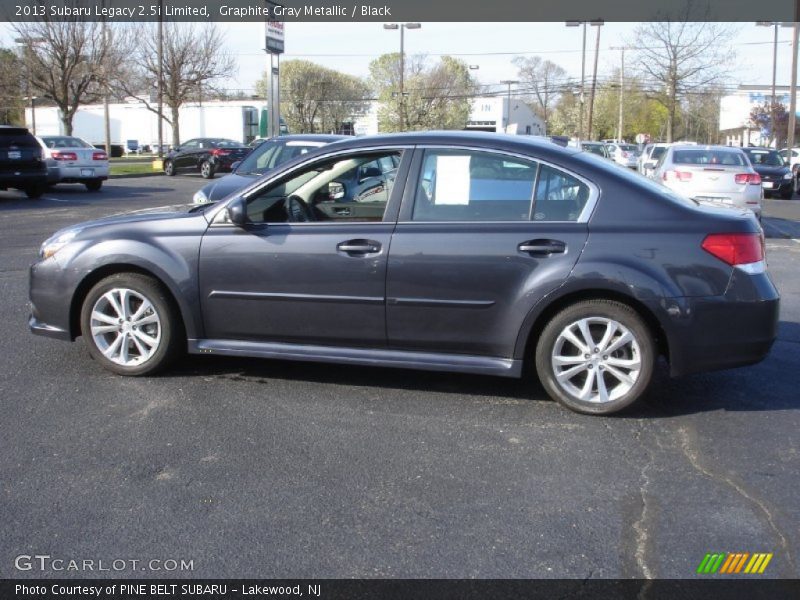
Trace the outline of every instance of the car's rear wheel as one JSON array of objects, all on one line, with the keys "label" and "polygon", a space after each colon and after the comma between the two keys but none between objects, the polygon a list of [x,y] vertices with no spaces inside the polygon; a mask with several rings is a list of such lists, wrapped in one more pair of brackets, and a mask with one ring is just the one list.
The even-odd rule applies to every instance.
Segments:
[{"label": "car's rear wheel", "polygon": [[168,176],[173,176],[176,174],[176,170],[174,164],[171,160],[165,160],[163,164],[164,173]]},{"label": "car's rear wheel", "polygon": [[788,189],[790,190],[783,191],[780,193],[780,197],[785,200],[790,200],[793,196],[794,190],[792,189]]},{"label": "car's rear wheel", "polygon": [[88,181],[84,184],[88,191],[93,192],[101,191],[100,190],[103,184],[103,180],[97,179]]},{"label": "car's rear wheel", "polygon": [[41,197],[44,193],[45,189],[45,185],[36,185],[28,187],[24,190],[27,197],[33,199],[37,199]]},{"label": "car's rear wheel", "polygon": [[573,411],[589,414],[610,414],[623,409],[637,400],[649,385],[655,364],[656,350],[652,334],[643,319],[630,307],[619,302],[599,299],[579,302],[556,314],[545,326],[536,346],[536,365],[539,378],[549,395]]},{"label": "car's rear wheel", "polygon": [[208,161],[204,161],[201,163],[200,170],[201,176],[206,179],[210,179],[214,177],[215,173],[214,170],[214,166]]},{"label": "car's rear wheel", "polygon": [[118,374],[133,376],[152,374],[166,367],[180,351],[184,336],[178,312],[161,284],[151,277],[136,273],[119,273],[103,279],[92,288],[83,302],[81,316],[81,331],[92,357],[108,369]]}]

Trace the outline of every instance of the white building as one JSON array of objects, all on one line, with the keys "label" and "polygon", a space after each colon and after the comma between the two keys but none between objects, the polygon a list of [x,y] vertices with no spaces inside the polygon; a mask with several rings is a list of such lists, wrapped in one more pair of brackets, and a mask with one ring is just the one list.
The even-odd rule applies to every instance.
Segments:
[{"label": "white building", "polygon": [[[769,143],[768,136],[760,129],[752,127],[750,121],[750,114],[752,109],[769,101],[772,93],[770,86],[740,85],[736,91],[721,98],[720,103],[720,132],[724,144],[736,146],[765,145]],[[790,104],[790,86],[776,86],[776,100],[788,108]]]}]

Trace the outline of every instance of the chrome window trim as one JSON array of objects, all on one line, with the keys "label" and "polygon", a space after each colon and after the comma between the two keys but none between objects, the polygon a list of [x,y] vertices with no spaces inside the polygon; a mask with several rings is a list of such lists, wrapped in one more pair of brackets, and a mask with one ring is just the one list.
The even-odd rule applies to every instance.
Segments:
[{"label": "chrome window trim", "polygon": [[557,221],[535,221],[531,219],[524,221],[520,220],[502,221],[398,221],[398,224],[481,224],[485,225],[496,224],[547,223],[587,223],[600,196],[600,190],[594,182],[561,166],[533,156],[491,147],[481,147],[461,145],[421,144],[416,146],[417,150],[461,150],[497,153],[528,161],[537,162],[537,173],[533,192],[534,196],[531,200],[531,211],[535,206],[535,195],[539,177],[540,167],[544,165],[576,178],[587,186],[590,191],[589,197],[577,220]]},{"label": "chrome window trim", "polygon": [[[253,195],[272,184],[279,179],[289,175],[315,162],[341,155],[367,153],[378,151],[409,151],[414,149],[414,144],[403,144],[401,145],[389,145],[369,146],[339,150],[326,154],[317,156],[302,162],[290,169],[274,175],[263,181],[257,181],[224,202],[215,210],[209,211],[208,219],[210,226],[221,227],[239,227],[231,223],[217,223],[216,219],[220,213],[227,209],[228,203],[240,197],[247,201]],[[287,223],[275,223],[271,225],[289,224],[295,226],[300,225],[304,226],[311,225],[326,225],[337,224],[336,220],[331,222]],[[388,224],[384,221],[366,222],[344,221],[353,224]],[[255,225],[270,225],[266,223]]]}]

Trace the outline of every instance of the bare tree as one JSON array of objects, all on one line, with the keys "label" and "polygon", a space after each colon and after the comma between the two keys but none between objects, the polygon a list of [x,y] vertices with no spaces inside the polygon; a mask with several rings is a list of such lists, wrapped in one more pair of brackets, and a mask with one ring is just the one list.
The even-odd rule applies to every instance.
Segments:
[{"label": "bare tree", "polygon": [[687,20],[693,6],[689,1],[684,8],[684,20],[660,22],[649,22],[640,24],[634,34],[638,69],[644,80],[655,89],[653,97],[667,109],[666,137],[668,142],[673,141],[677,120],[676,116],[682,100],[687,94],[711,88],[722,82],[727,74],[727,68],[734,57],[728,42],[735,31],[728,26],[719,23],[691,21]]},{"label": "bare tree", "polygon": [[8,49],[0,48],[0,124],[11,125],[18,125],[24,122],[22,98],[24,94],[24,83],[20,75],[22,69],[19,59],[15,53]]},{"label": "bare tree", "polygon": [[[177,147],[180,143],[179,112],[183,104],[198,96],[201,86],[206,96],[215,92],[215,85],[218,80],[232,76],[235,64],[233,58],[224,51],[224,36],[213,24],[199,25],[192,23],[163,23],[162,81],[163,101],[170,115],[162,118],[172,126],[172,144]],[[159,62],[158,57],[158,24],[146,23],[129,28],[126,47],[128,55],[127,68],[119,70],[110,85],[119,93],[137,98],[151,111],[157,113],[157,105],[151,101],[151,95],[158,87]]]},{"label": "bare tree", "polygon": [[560,95],[560,88],[565,84],[567,72],[560,66],[549,60],[544,60],[539,56],[525,57],[519,56],[514,58],[512,62],[517,68],[522,88],[527,88],[531,91],[535,110],[547,125],[551,107],[558,99]]},{"label": "bare tree", "polygon": [[39,21],[18,23],[13,26],[21,47],[22,76],[28,81],[31,90],[52,101],[59,109],[64,131],[68,135],[72,134],[74,116],[80,106],[100,100],[109,65],[116,61],[113,37],[110,33],[104,34],[101,22],[53,21],[45,17]]}]

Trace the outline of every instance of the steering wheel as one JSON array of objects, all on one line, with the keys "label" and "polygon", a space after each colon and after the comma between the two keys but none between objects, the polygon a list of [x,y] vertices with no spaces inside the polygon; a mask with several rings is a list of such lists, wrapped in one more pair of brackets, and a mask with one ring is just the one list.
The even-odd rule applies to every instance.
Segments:
[{"label": "steering wheel", "polygon": [[315,221],[314,216],[310,208],[304,200],[297,195],[290,195],[285,200],[284,204],[288,222],[306,222]]}]

